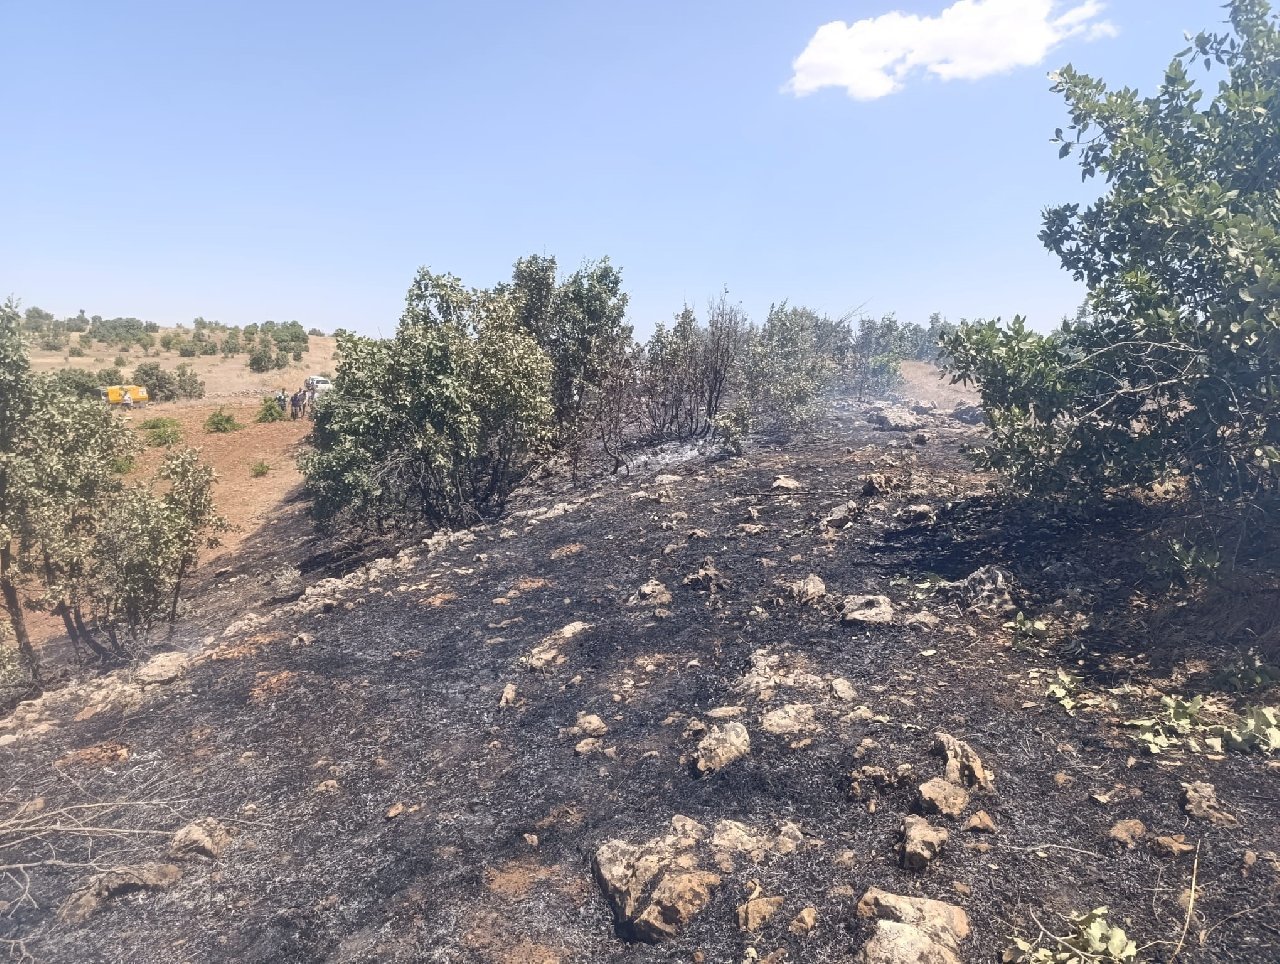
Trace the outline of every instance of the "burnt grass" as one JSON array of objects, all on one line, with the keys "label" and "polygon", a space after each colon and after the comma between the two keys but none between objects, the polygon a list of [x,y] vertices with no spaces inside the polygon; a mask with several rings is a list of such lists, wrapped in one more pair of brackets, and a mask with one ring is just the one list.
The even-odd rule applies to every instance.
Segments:
[{"label": "burnt grass", "polygon": [[[145,688],[139,705],[89,711],[69,700],[46,731],[0,748],[4,816],[38,799],[55,819],[28,836],[0,836],[0,951],[47,962],[735,961],[784,949],[792,961],[849,961],[869,933],[853,909],[868,886],[958,903],[974,923],[966,959],[996,961],[1014,933],[1065,932],[1062,915],[1106,905],[1151,959],[1180,961],[1280,961],[1276,832],[1280,827],[1280,772],[1261,755],[1145,754],[1120,721],[1149,712],[1198,653],[1163,652],[1132,611],[1143,581],[1134,553],[1146,509],[1121,505],[1091,517],[1011,506],[961,454],[976,431],[940,416],[923,446],[872,428],[850,404],[804,438],[754,448],[745,456],[652,457],[633,463],[630,475],[576,486],[554,480],[529,488],[504,519],[456,538],[416,546],[365,578],[281,594],[250,578],[206,586],[209,604],[180,627],[170,645],[199,656],[180,681]],[[797,822],[813,846],[738,865],[679,938],[656,946],[623,941],[591,876],[591,854],[606,839],[645,840],[663,833],[676,813],[710,825],[726,817],[772,833],[783,819]],[[995,772],[996,795],[972,802],[992,815],[1000,831],[981,838],[949,823],[950,844],[923,874],[900,868],[895,848],[917,784],[942,772],[929,749],[937,729],[967,740]],[[187,861],[175,887],[119,896],[79,925],[59,919],[57,909],[98,870],[168,857],[171,832],[204,815],[222,820],[234,837],[217,861]],[[1084,613],[1090,626],[1017,646],[1000,615],[971,611],[955,591],[927,586],[930,577],[958,580],[991,563],[1015,575],[1015,602],[1030,615]],[[700,779],[688,764],[699,737],[688,723],[722,705],[746,705],[751,755]],[[841,705],[829,693],[782,689],[763,707],[736,685],[761,649],[819,676],[849,679],[857,698]],[[832,595],[885,593],[896,606],[893,625],[845,626],[831,602],[801,606],[785,585],[814,572]],[[813,703],[820,727],[807,745],[760,729],[760,712],[793,702]],[[1199,855],[1162,856],[1143,843],[1129,851],[1107,840],[1109,827],[1131,817],[1155,835],[1183,834]],[[867,804],[849,798],[850,773],[863,765],[914,767],[915,779]],[[1238,825],[1216,826],[1183,812],[1181,782],[1210,781]],[[740,932],[734,914],[754,883],[786,904],[757,934]],[[1056,668],[1068,666],[1100,701],[1069,714],[1044,692]],[[564,663],[532,672],[520,660],[544,638],[577,619],[592,627],[563,644]],[[597,713],[608,725],[603,754],[575,755],[577,714]],[[651,578],[674,594],[666,616],[628,601]],[[865,511],[838,534],[820,525],[830,508],[855,497]],[[885,494],[862,495],[864,475],[879,472],[906,484]],[[710,559],[722,577],[714,591],[682,582]],[[899,522],[896,510],[920,502],[935,507],[937,522]],[[805,905],[818,913],[814,934],[796,937],[786,926]],[[923,610],[939,618],[935,628],[910,627],[906,617]],[[1196,899],[1189,923],[1184,901],[1195,866]],[[771,488],[782,473],[801,483],[794,493]],[[499,706],[506,684],[517,685],[516,705]]]}]

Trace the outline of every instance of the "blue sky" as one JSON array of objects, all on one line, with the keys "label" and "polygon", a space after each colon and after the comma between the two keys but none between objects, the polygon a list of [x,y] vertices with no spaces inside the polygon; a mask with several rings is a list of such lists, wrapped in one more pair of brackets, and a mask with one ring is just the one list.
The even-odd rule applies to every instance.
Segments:
[{"label": "blue sky", "polygon": [[1221,0],[844,0],[606,3],[572,0],[464,2],[10,2],[0,4],[6,54],[0,99],[8,136],[0,161],[7,229],[0,240],[0,291],[58,313],[130,314],[170,324],[200,315],[232,323],[295,318],[309,325],[390,334],[415,268],[424,263],[484,287],[503,279],[520,254],[553,253],[564,269],[603,254],[622,267],[638,332],[726,288],[755,318],[783,298],[837,315],[856,308],[922,321],[935,309],[952,318],[1026,314],[1041,328],[1074,309],[1082,294],[1035,238],[1044,205],[1088,196],[1075,168],[1047,140],[1066,117],[1044,74],[1065,63],[1151,92],[1184,34],[1221,23]]}]

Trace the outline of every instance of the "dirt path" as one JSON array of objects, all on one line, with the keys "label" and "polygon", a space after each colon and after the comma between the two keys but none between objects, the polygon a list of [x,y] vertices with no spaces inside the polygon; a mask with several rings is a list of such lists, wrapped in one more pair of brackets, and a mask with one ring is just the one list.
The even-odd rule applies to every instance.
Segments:
[{"label": "dirt path", "polygon": [[[68,688],[0,728],[0,765],[9,812],[67,814],[87,803],[117,804],[92,811],[94,835],[48,831],[20,845],[0,835],[5,860],[32,865],[0,884],[0,933],[43,961],[175,961],[711,961],[772,960],[848,962],[873,931],[854,906],[871,885],[962,906],[974,925],[963,959],[995,960],[1014,930],[1031,936],[1069,912],[1107,905],[1153,960],[1167,960],[1183,929],[1194,856],[1151,847],[1153,838],[1180,835],[1198,852],[1195,912],[1179,961],[1266,961],[1280,958],[1270,903],[1277,898],[1278,771],[1259,755],[1145,754],[1119,722],[1157,701],[1137,643],[1080,631],[1073,645],[1019,642],[1005,628],[1000,585],[965,578],[994,563],[1008,570],[1014,606],[1068,623],[1128,598],[1125,517],[1117,516],[1105,543],[1070,519],[1029,521],[1005,514],[958,453],[975,431],[946,418],[930,418],[925,445],[871,427],[852,404],[808,438],[737,459],[676,458],[589,489],[534,492],[499,524],[409,550],[264,609],[242,583],[214,585],[236,623],[189,625],[173,642],[201,655],[183,671],[155,664],[92,688]],[[668,833],[677,815],[752,845],[698,844],[702,870],[717,877],[704,907],[659,946],[623,941],[591,870],[606,841],[643,842]],[[990,792],[975,786],[958,820],[931,817],[951,838],[924,871],[904,869],[897,847],[922,783],[944,774],[933,748],[939,730],[968,742],[995,775]],[[110,898],[82,923],[54,914],[96,871],[148,861],[171,863],[180,879]],[[215,862],[169,857],[170,834],[202,817],[216,818],[232,835]],[[697,774],[700,741],[731,721],[746,727],[750,750],[715,773]],[[1216,824],[1184,811],[1182,783],[1212,782],[1231,820]],[[839,602],[859,594],[889,597],[890,622],[842,622]],[[754,931],[739,927],[738,908],[752,896],[781,898],[780,908]],[[1078,674],[1074,716],[1046,691],[1058,668]],[[1143,823],[1132,848],[1108,837],[1122,818]],[[992,818],[995,834],[962,829],[980,809]],[[808,935],[788,926],[807,907],[816,913]],[[822,521],[851,500],[848,527]],[[791,586],[813,574],[826,592]]]}]

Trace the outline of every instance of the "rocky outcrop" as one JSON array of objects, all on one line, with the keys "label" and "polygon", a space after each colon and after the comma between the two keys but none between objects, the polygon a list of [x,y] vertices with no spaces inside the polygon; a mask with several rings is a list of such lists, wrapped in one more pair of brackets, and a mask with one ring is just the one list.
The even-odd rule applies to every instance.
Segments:
[{"label": "rocky outcrop", "polygon": [[699,866],[696,845],[706,834],[705,828],[688,818],[678,816],[672,819],[672,833],[638,844],[612,839],[598,848],[593,859],[593,874],[611,908],[619,935],[653,944],[674,937],[707,905],[713,891],[721,882],[720,876]]},{"label": "rocky outcrop", "polygon": [[218,859],[232,838],[226,828],[214,818],[208,817],[191,822],[176,832],[170,843],[170,855],[179,859],[195,858]]},{"label": "rocky outcrop", "polygon": [[770,711],[761,717],[760,726],[764,731],[776,735],[793,735],[815,729],[814,707],[809,704],[788,704],[776,710]]},{"label": "rocky outcrop", "polygon": [[960,597],[969,609],[980,612],[1005,613],[1016,608],[1012,595],[1015,585],[1014,577],[1008,571],[996,566],[983,566],[972,573],[958,584]]},{"label": "rocky outcrop", "polygon": [[781,908],[785,899],[779,896],[773,897],[754,896],[738,906],[736,913],[738,925],[741,930],[748,932],[756,932]]},{"label": "rocky outcrop", "polygon": [[177,681],[185,674],[192,658],[184,653],[170,652],[159,654],[140,666],[135,672],[135,679],[143,686],[168,684]]},{"label": "rocky outcrop", "polygon": [[562,651],[563,644],[591,628],[591,624],[581,621],[574,621],[546,637],[523,658],[524,665],[531,670],[542,670],[565,662],[566,658]]},{"label": "rocky outcrop", "polygon": [[86,886],[72,895],[59,911],[60,918],[69,923],[79,923],[89,918],[113,898],[137,891],[163,889],[173,885],[181,878],[182,872],[178,865],[156,862],[148,862],[126,867],[120,867],[95,875]]},{"label": "rocky outcrop", "polygon": [[994,776],[988,770],[979,756],[970,745],[944,732],[940,731],[934,734],[933,754],[944,758],[945,764],[945,779],[949,782],[987,794],[994,793]]},{"label": "rocky outcrop", "polygon": [[741,723],[734,721],[721,726],[715,726],[699,743],[695,757],[695,767],[700,774],[707,774],[716,772],[738,759],[749,754],[751,745],[749,733]]},{"label": "rocky outcrop", "polygon": [[882,431],[907,432],[914,432],[924,427],[925,423],[923,419],[907,410],[898,408],[887,408],[870,411],[867,418],[875,428]]},{"label": "rocky outcrop", "polygon": [[872,935],[853,960],[859,964],[960,964],[959,946],[970,934],[969,919],[963,909],[941,901],[900,896],[873,888],[866,892],[857,905],[857,916],[875,923]]}]

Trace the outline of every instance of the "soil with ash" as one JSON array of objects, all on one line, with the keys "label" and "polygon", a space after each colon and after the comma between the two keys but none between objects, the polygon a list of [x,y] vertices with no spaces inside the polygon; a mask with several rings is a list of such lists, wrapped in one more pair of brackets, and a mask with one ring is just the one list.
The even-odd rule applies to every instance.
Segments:
[{"label": "soil with ash", "polygon": [[[962,959],[996,961],[1013,934],[1065,933],[1064,915],[1105,905],[1153,961],[1280,961],[1279,772],[1261,753],[1145,752],[1124,720],[1158,712],[1160,691],[1196,678],[1187,653],[1157,654],[1132,611],[1143,590],[1131,551],[1143,509],[1126,506],[1099,520],[1011,511],[960,452],[979,432],[946,415],[922,415],[927,436],[873,429],[860,404],[845,403],[810,436],[735,459],[672,447],[633,465],[631,474],[577,489],[561,483],[526,493],[497,524],[430,540],[331,578],[292,572],[288,587],[228,569],[212,581],[208,605],[174,634],[174,652],[26,704],[0,726],[0,935],[15,958],[73,962],[484,961],[851,961],[872,931],[854,907],[869,887],[963,906],[973,925]],[[652,946],[621,937],[592,871],[593,855],[610,839],[638,843],[667,834],[677,814],[712,828],[728,819],[771,841],[788,821],[800,829],[791,846],[701,857],[722,881],[673,939]],[[949,842],[923,870],[904,869],[897,849],[920,784],[944,774],[932,749],[938,730],[967,742],[994,774],[992,792],[973,791],[959,818],[929,817],[949,831]],[[750,752],[713,773],[697,774],[698,742],[733,713],[750,735]],[[170,852],[175,831],[208,817],[227,831],[214,856]],[[1222,811],[1216,822],[1185,811],[1182,784],[1212,783]],[[739,927],[737,908],[752,896],[783,898],[780,908],[752,932]],[[883,602],[846,604],[872,621],[844,622],[840,601],[857,595],[887,596],[893,615],[882,623]],[[1004,627],[1017,609],[1046,622],[1045,638]],[[962,829],[979,809],[994,821],[994,834]],[[1070,710],[1048,690],[1069,670]],[[808,907],[817,913],[810,933],[788,926]],[[154,862],[145,877],[95,875]],[[1175,857],[1153,840],[1180,836],[1187,849]]]}]

